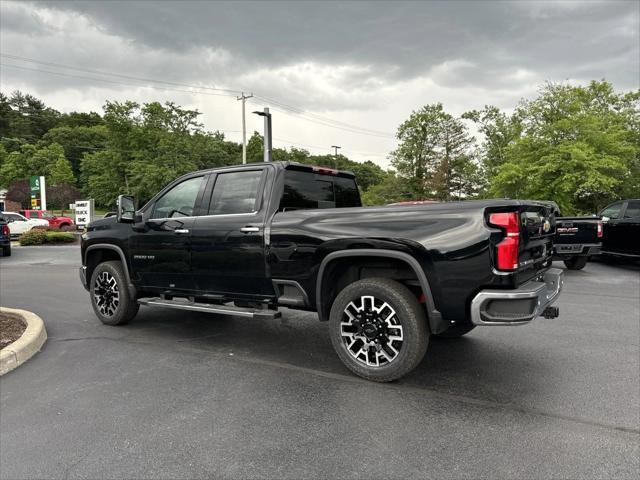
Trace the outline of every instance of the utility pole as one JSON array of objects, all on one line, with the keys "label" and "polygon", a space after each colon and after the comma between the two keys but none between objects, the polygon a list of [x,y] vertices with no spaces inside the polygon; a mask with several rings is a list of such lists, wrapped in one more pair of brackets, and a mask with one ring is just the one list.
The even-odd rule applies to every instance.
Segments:
[{"label": "utility pole", "polygon": [[338,149],[341,149],[341,147],[336,145],[332,145],[331,148],[334,148],[334,167],[338,168],[337,167],[337,161]]},{"label": "utility pole", "polygon": [[258,111],[254,111],[253,113],[264,117],[264,161],[268,162],[272,161],[272,116],[269,112],[269,108],[264,106],[263,112]]},{"label": "utility pole", "polygon": [[237,100],[242,100],[242,148],[243,146],[242,153],[242,163],[246,165],[246,130],[245,111],[245,107],[246,99],[252,98],[253,94],[246,96],[243,91],[241,96],[237,97]]}]

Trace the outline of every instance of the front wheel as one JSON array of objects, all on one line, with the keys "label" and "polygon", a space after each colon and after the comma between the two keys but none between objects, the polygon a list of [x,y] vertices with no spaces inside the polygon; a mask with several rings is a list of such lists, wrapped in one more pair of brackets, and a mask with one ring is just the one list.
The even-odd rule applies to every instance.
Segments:
[{"label": "front wheel", "polygon": [[414,294],[405,286],[393,280],[382,278],[369,278],[354,282],[343,289],[334,300],[330,314],[329,325],[332,344],[342,362],[354,373],[366,379],[381,382],[387,382],[399,379],[414,369],[424,357],[428,345],[429,331],[427,327],[425,311]]},{"label": "front wheel", "polygon": [[117,261],[107,261],[96,266],[91,276],[90,285],[90,296],[93,309],[96,315],[103,324],[110,325],[120,325],[125,323],[134,318],[140,308],[135,298],[131,298],[126,281],[121,262]]},{"label": "front wheel", "polygon": [[570,270],[579,270],[583,269],[586,265],[588,261],[588,256],[574,256],[566,259],[564,261],[565,266]]}]

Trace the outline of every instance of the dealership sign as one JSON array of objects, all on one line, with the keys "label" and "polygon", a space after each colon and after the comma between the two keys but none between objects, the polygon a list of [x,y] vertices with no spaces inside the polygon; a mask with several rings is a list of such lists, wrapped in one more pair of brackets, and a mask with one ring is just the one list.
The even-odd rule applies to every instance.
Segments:
[{"label": "dealership sign", "polygon": [[94,214],[94,202],[93,198],[88,200],[77,200],[75,203],[75,222],[78,227],[85,227],[92,221]]}]

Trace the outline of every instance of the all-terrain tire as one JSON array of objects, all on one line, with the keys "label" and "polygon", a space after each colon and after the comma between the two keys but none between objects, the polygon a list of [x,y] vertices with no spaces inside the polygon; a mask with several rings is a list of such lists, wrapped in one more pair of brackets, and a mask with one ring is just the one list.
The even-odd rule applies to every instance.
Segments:
[{"label": "all-terrain tire", "polygon": [[433,334],[435,337],[445,339],[454,339],[459,338],[463,336],[472,331],[475,327],[475,325],[468,323],[462,323],[450,327],[443,332],[437,334]]},{"label": "all-terrain tire", "polygon": [[96,315],[103,324],[110,325],[120,325],[126,323],[135,317],[139,309],[139,305],[135,298],[131,298],[121,261],[107,261],[97,265],[93,271],[90,282],[90,296],[93,309]]},{"label": "all-terrain tire", "polygon": [[[355,374],[369,380],[380,382],[389,382],[400,378],[413,370],[423,358],[426,352],[430,333],[427,324],[425,311],[414,294],[405,286],[393,280],[384,278],[366,278],[348,285],[336,296],[331,309],[329,321],[330,337],[334,348],[341,361]],[[365,305],[370,302],[369,297],[373,297],[375,305],[382,310],[376,314],[381,319],[387,317],[386,322],[381,320],[379,328],[385,330],[390,323],[389,335],[386,340],[381,329],[380,334],[385,345],[391,344],[394,350],[385,350],[385,354],[396,355],[390,360],[386,358],[379,358],[374,346],[370,351],[373,358],[386,363],[377,366],[368,364],[370,356],[365,352],[365,360],[357,358],[346,342],[343,329],[343,320],[353,323],[345,311],[348,307],[358,305],[363,306],[362,315],[367,315]],[[401,345],[397,340],[389,341],[388,337],[402,335]],[[388,317],[390,307],[395,312],[395,316]],[[368,324],[358,321],[358,328]],[[361,331],[361,338],[369,338]],[[358,343],[353,342],[354,348],[358,348]],[[356,340],[363,345],[364,340]],[[401,325],[401,331],[396,325]]]},{"label": "all-terrain tire", "polygon": [[570,270],[579,270],[583,269],[586,265],[588,261],[588,256],[574,256],[564,260],[565,266]]}]

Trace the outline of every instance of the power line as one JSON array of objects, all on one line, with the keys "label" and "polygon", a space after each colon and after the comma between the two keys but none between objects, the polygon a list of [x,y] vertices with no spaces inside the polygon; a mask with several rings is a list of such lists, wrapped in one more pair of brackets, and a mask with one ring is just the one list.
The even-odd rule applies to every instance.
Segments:
[{"label": "power line", "polygon": [[[107,76],[113,76],[137,81],[157,83],[174,86],[182,86],[199,90],[195,92],[163,87],[163,90],[174,91],[191,94],[195,93],[222,96],[235,96],[242,92],[238,90],[225,89],[152,79],[78,67],[52,62],[43,61],[16,55],[0,53],[0,56],[15,60],[84,72]],[[255,95],[255,98],[270,103],[272,107],[282,113],[294,115],[307,121],[329,127],[343,130],[351,133],[391,139],[396,138],[393,134],[357,126],[318,115],[305,110],[268,97]],[[141,87],[142,85],[124,83],[93,77],[85,77],[62,72],[29,68],[10,64],[2,64],[11,67],[26,70],[97,81],[120,85]],[[215,93],[202,92],[202,90],[209,90],[228,93]],[[146,87],[155,88],[151,86]]]},{"label": "power line", "polygon": [[204,95],[215,96],[233,97],[234,95],[229,94],[206,92],[196,92],[188,90],[183,90],[167,87],[162,87],[150,85],[144,85],[127,83],[93,77],[89,77],[72,74],[64,72],[58,72],[47,70],[30,68],[22,66],[0,62],[0,65],[7,67],[30,71],[45,73],[67,77],[74,78],[83,79],[125,86],[130,86],[144,88],[150,88],[159,90],[172,91],[191,94],[195,93]]},{"label": "power line", "polygon": [[91,73],[108,76],[112,76],[140,81],[158,83],[175,86],[180,86],[192,88],[205,88],[209,90],[213,90],[227,93],[230,97],[242,92],[235,90],[225,89],[203,86],[197,86],[183,83],[166,81],[133,76],[99,70],[95,70],[52,62],[38,60],[26,57],[9,54],[0,53],[0,56],[9,58],[15,60],[67,69],[79,71],[87,73]]}]

